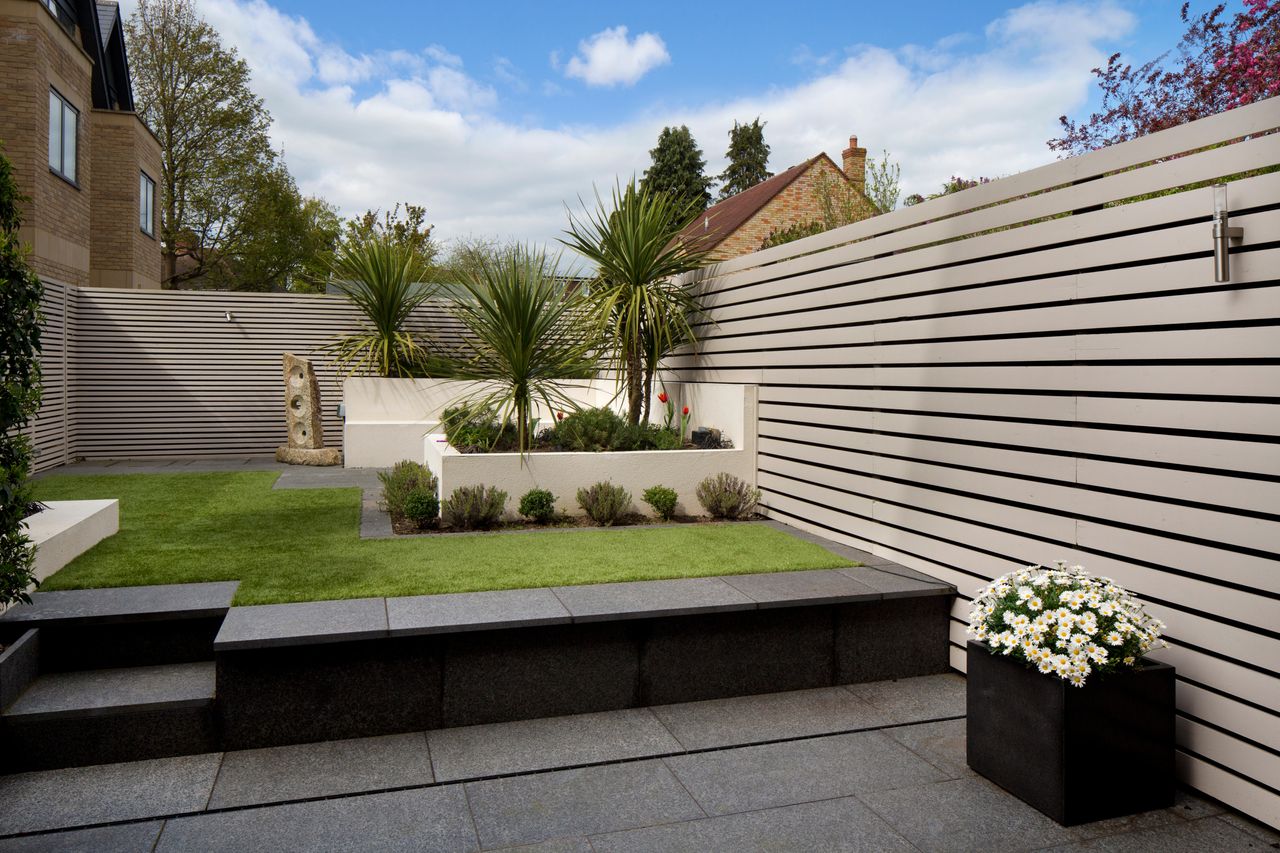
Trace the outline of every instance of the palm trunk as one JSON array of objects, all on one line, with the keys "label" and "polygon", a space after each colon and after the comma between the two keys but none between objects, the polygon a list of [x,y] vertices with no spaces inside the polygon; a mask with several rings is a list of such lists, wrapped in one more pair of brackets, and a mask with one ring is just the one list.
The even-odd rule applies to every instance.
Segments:
[{"label": "palm trunk", "polygon": [[629,421],[633,425],[638,424],[643,406],[643,360],[639,343],[632,345],[627,354],[626,365],[627,370],[626,381],[628,395]]}]

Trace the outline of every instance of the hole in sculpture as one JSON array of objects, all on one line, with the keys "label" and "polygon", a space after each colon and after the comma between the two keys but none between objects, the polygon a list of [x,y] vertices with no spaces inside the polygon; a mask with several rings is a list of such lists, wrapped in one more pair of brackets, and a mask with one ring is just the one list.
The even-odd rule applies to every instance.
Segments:
[{"label": "hole in sculpture", "polygon": [[303,401],[301,396],[294,396],[290,401],[290,405],[293,410],[298,411],[303,408]]}]

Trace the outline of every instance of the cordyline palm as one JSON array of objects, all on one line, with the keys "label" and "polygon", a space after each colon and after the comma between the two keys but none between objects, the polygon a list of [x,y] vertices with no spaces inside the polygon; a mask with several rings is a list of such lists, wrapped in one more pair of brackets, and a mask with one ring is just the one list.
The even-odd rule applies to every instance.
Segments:
[{"label": "cordyline palm", "polygon": [[532,423],[539,403],[549,412],[578,407],[565,391],[563,379],[588,375],[594,370],[599,346],[598,331],[584,307],[580,291],[567,287],[557,268],[558,262],[541,251],[516,247],[485,259],[463,276],[462,286],[466,294],[455,303],[454,312],[466,330],[450,372],[451,377],[484,383],[481,389],[465,398],[464,407],[473,413],[495,410],[503,424],[514,423],[519,451],[528,451],[532,438]]},{"label": "cordyline palm", "polygon": [[581,220],[570,214],[567,238],[561,241],[595,265],[598,274],[587,296],[595,314],[607,331],[614,365],[627,396],[630,423],[639,423],[653,378],[661,359],[683,344],[695,342],[691,318],[701,310],[689,284],[681,277],[708,264],[709,251],[679,237],[682,227],[699,212],[695,203],[680,202],[663,193],[637,188],[634,179],[624,187],[614,186],[611,211],[597,193],[597,210],[585,212]]},{"label": "cordyline palm", "polygon": [[420,255],[411,248],[383,236],[342,245],[327,264],[327,281],[332,282],[364,316],[364,326],[359,332],[343,336],[325,347],[334,354],[336,367],[348,374],[363,372],[388,377],[408,377],[421,373],[428,356],[424,341],[419,341],[405,326],[412,312],[432,295],[434,288],[425,282],[428,270]]}]

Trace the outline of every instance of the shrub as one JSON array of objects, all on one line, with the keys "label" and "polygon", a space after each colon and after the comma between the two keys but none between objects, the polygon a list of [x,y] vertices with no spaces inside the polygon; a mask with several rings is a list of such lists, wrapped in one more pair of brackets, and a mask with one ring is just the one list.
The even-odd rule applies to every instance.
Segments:
[{"label": "shrub", "polygon": [[572,413],[560,421],[555,431],[555,443],[566,451],[593,452],[617,449],[618,439],[626,430],[628,425],[625,420],[608,408],[585,409]]},{"label": "shrub", "polygon": [[438,518],[440,507],[439,498],[434,490],[419,489],[409,493],[405,498],[403,504],[403,516],[418,525],[420,528],[429,526]]},{"label": "shrub", "polygon": [[493,526],[500,519],[506,503],[507,493],[495,487],[483,486],[463,486],[455,489],[444,502],[441,511],[443,519],[450,525],[462,529],[486,529]]},{"label": "shrub", "polygon": [[631,510],[631,494],[624,488],[606,481],[601,481],[588,488],[579,489],[577,493],[577,502],[589,518],[599,526],[612,526],[620,520]]},{"label": "shrub", "polygon": [[438,481],[436,477],[426,465],[407,460],[395,464],[391,470],[377,473],[382,485],[382,507],[395,516],[408,517],[406,502],[410,495],[418,493],[428,493],[434,496],[438,491]]},{"label": "shrub", "polygon": [[663,521],[670,521],[674,516],[679,494],[674,489],[661,485],[656,485],[645,490],[643,494],[643,499]]},{"label": "shrub", "polygon": [[714,518],[738,519],[750,516],[755,510],[761,495],[760,490],[754,488],[735,476],[724,472],[703,479],[696,489],[696,495],[699,502],[708,513]]},{"label": "shrub", "polygon": [[520,514],[542,524],[547,524],[555,515],[555,498],[553,493],[549,490],[534,488],[521,497],[519,504],[519,510]]},{"label": "shrub", "polygon": [[500,451],[514,447],[514,430],[509,426],[504,429],[493,410],[489,408],[476,409],[465,407],[451,407],[442,412],[441,423],[449,444],[460,452]]}]

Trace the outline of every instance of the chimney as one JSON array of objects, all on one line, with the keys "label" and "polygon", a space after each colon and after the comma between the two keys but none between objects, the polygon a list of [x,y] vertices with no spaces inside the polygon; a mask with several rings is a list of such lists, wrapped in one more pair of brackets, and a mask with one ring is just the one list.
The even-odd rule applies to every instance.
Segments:
[{"label": "chimney", "polygon": [[850,136],[849,147],[842,152],[843,160],[843,170],[845,174],[856,187],[860,191],[864,190],[866,181],[865,170],[867,150],[858,146],[858,140],[856,136]]}]

